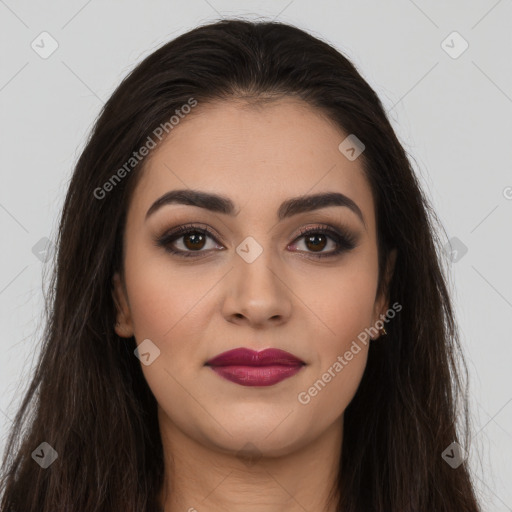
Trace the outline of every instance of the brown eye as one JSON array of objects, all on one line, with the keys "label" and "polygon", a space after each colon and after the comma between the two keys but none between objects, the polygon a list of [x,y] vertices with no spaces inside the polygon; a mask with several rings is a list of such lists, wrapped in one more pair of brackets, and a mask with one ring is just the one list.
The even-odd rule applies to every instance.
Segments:
[{"label": "brown eye", "polygon": [[181,226],[165,234],[156,241],[157,246],[163,247],[168,252],[179,256],[190,257],[198,256],[209,251],[208,249],[221,247],[213,243],[212,247],[207,247],[208,241],[218,242],[215,237],[208,228],[204,228],[197,226]]},{"label": "brown eye", "polygon": [[[357,244],[358,237],[354,234],[346,229],[335,229],[328,226],[323,227],[319,227],[313,228],[308,228],[300,230],[300,235],[292,246],[300,245],[296,242],[301,240],[306,249],[304,252],[315,258],[333,257],[347,251],[354,249]],[[332,246],[332,250],[324,250],[329,245],[329,241]]]},{"label": "brown eye", "polygon": [[315,234],[310,234],[305,237],[305,243],[308,249],[314,251],[322,251],[327,244],[327,236],[322,233]]},{"label": "brown eye", "polygon": [[199,250],[203,248],[205,244],[205,236],[201,233],[192,231],[187,234],[183,236],[184,244],[187,249],[194,250]]}]

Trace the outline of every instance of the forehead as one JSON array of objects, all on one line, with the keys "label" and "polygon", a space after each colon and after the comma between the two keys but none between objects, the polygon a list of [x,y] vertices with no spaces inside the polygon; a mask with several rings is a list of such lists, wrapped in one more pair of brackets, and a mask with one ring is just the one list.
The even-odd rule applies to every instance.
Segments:
[{"label": "forehead", "polygon": [[227,101],[197,105],[193,113],[183,119],[153,151],[144,168],[143,174],[134,192],[131,210],[136,210],[137,216],[144,215],[153,202],[163,194],[174,189],[192,188],[220,194],[231,198],[237,206],[257,214],[266,211],[275,212],[280,204],[289,197],[329,191],[343,193],[357,203],[370,225],[374,223],[373,201],[370,187],[363,171],[361,158],[351,161],[337,148],[348,135],[321,113],[300,100],[286,98],[255,106],[241,101]]}]

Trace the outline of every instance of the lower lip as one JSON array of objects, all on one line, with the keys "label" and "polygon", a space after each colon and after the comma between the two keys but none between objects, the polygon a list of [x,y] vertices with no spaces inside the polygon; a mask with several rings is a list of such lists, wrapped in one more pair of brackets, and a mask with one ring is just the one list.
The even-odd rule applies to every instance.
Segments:
[{"label": "lower lip", "polygon": [[250,366],[232,365],[230,366],[211,366],[212,370],[220,376],[228,380],[244,386],[268,386],[273,385],[296,374],[301,369],[303,365],[289,366],[280,365],[260,366]]}]

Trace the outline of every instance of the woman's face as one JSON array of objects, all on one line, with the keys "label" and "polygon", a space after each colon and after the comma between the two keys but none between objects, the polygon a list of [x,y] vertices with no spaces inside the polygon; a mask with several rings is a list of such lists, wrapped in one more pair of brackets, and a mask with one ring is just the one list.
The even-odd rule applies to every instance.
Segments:
[{"label": "woman's face", "polygon": [[[360,158],[351,161],[337,148],[347,135],[305,104],[289,98],[257,108],[233,101],[197,106],[152,153],[129,206],[125,235],[125,290],[116,274],[114,282],[118,311],[117,333],[124,337],[134,336],[141,349],[144,375],[159,405],[160,420],[204,446],[221,451],[237,451],[250,442],[260,453],[277,456],[302,448],[342,421],[343,413],[356,392],[366,364],[368,345],[360,342],[363,329],[373,326],[388,306],[383,297],[377,297],[378,265],[375,213],[370,187],[364,176]],[[228,380],[204,363],[219,354],[242,346],[257,351],[269,348],[286,350],[304,363],[293,375],[272,385],[246,385]],[[222,196],[222,200],[209,201],[216,209],[170,201],[151,208],[160,197],[177,190]],[[301,202],[299,207],[285,205],[293,198],[335,193],[350,199],[322,206],[322,201]],[[192,225],[192,232],[163,237],[183,225]],[[345,358],[356,340],[360,350]],[[213,235],[194,232],[193,228],[209,229]],[[313,230],[310,235],[300,235],[303,229]],[[321,378],[330,369],[330,378]]]}]

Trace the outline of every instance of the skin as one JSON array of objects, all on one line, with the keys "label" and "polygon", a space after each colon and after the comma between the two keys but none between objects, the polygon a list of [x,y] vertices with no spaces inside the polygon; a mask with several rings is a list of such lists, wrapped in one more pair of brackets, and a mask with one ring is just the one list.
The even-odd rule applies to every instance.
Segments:
[{"label": "skin", "polygon": [[[328,493],[335,480],[341,449],[344,411],[354,396],[364,372],[369,344],[360,344],[362,350],[305,406],[298,401],[298,394],[309,389],[366,328],[372,326],[389,307],[385,295],[377,295],[378,261],[374,201],[359,159],[350,162],[337,148],[347,134],[299,99],[285,98],[257,107],[236,100],[197,106],[151,154],[129,205],[124,241],[124,275],[114,275],[114,297],[118,311],[116,331],[121,338],[135,336],[137,344],[148,338],[160,349],[160,355],[149,365],[140,365],[159,406],[159,421],[165,460],[165,484],[158,498],[167,512],[189,511],[282,512],[325,510]],[[286,350],[307,363],[296,375],[271,386],[247,387],[225,380],[204,364],[211,357],[239,346],[260,350],[271,347]],[[145,219],[146,213],[155,200],[170,190],[190,188],[228,196],[235,203],[236,215],[214,213],[192,205],[168,204]],[[276,212],[283,200],[300,195],[334,191],[345,194],[360,207],[365,224],[347,207],[331,206],[278,221]],[[317,251],[299,232],[299,228],[317,228],[319,224],[344,227],[357,236],[356,248],[319,260],[313,255],[332,252],[337,243],[328,237]],[[208,225],[218,236],[217,240],[208,237],[201,245],[180,234],[172,246],[198,255],[188,258],[174,256],[154,241],[173,227],[190,223]],[[249,264],[235,250],[248,235],[254,238],[264,251]],[[245,445],[256,459],[251,463],[239,456]],[[385,278],[389,281],[395,261],[391,262]]]}]

